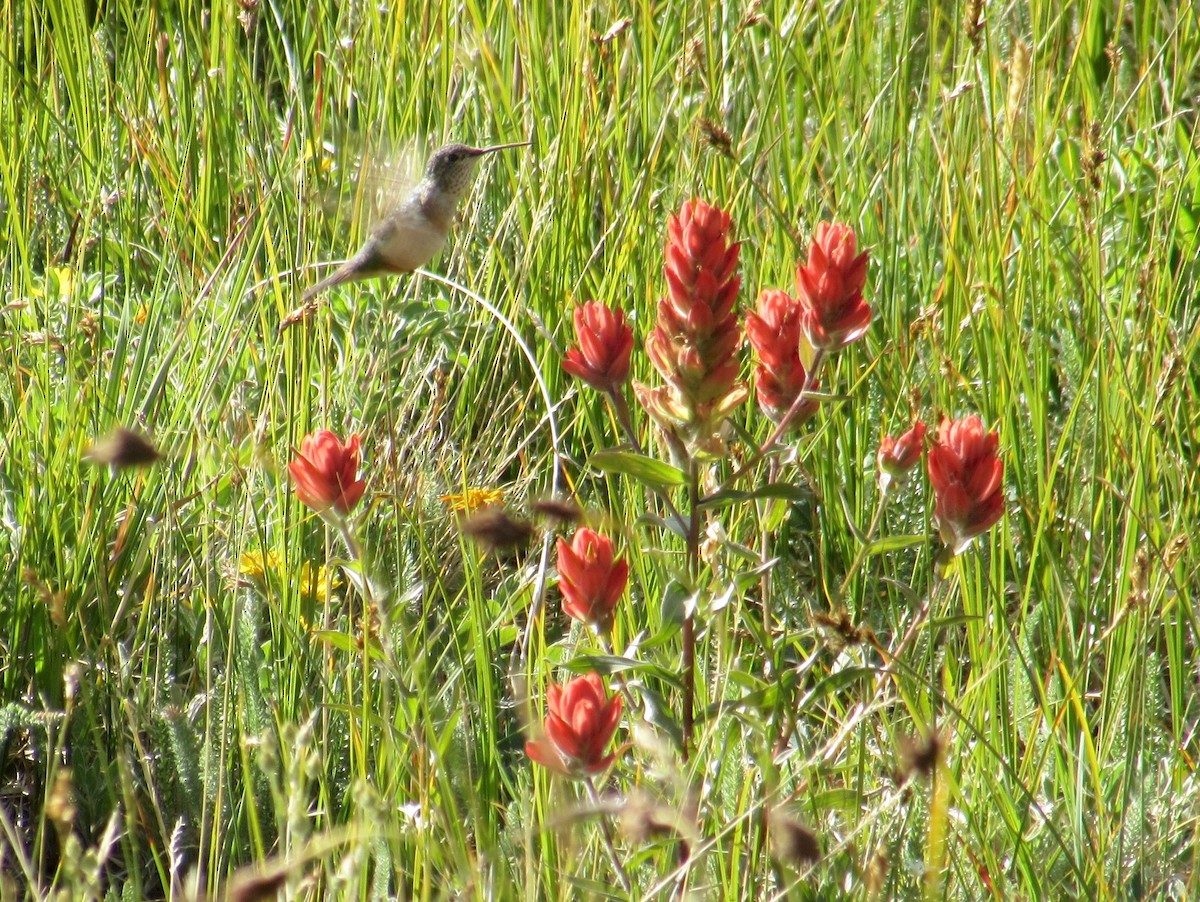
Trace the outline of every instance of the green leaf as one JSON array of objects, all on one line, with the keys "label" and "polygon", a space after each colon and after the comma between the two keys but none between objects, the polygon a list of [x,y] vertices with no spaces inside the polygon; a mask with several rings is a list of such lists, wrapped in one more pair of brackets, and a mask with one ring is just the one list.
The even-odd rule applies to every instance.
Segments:
[{"label": "green leaf", "polygon": [[872,556],[886,553],[926,543],[929,537],[925,535],[900,535],[880,538],[871,543],[867,553]]},{"label": "green leaf", "polygon": [[[363,649],[358,646],[357,640],[348,634],[334,630],[316,630],[311,633],[313,638],[332,647],[352,655],[362,655]],[[366,646],[367,656],[375,660],[384,660],[382,648],[377,638],[371,637]]]},{"label": "green leaf", "polygon": [[806,487],[798,484],[780,483],[770,483],[751,490],[741,490],[725,489],[703,498],[698,506],[703,509],[717,509],[740,502],[763,499],[770,500],[799,501],[811,496],[811,493]]},{"label": "green leaf", "polygon": [[646,721],[666,734],[678,748],[682,746],[682,730],[679,724],[671,715],[671,709],[661,695],[640,684],[630,687],[639,695],[643,704],[643,714]]},{"label": "green leaf", "polygon": [[683,471],[671,465],[647,456],[628,451],[607,450],[595,453],[589,459],[589,464],[607,473],[626,475],[651,487],[669,487],[685,485],[687,477]]},{"label": "green leaf", "polygon": [[681,626],[686,616],[695,611],[695,597],[679,581],[673,579],[667,586],[664,593],[660,611],[661,622],[663,626],[672,625],[677,628]]},{"label": "green leaf", "polygon": [[682,689],[682,684],[678,676],[658,665],[623,656],[608,654],[600,654],[596,655],[584,654],[564,663],[564,667],[573,673],[584,674],[593,672],[606,676],[621,673],[638,673],[651,676],[678,689]]}]

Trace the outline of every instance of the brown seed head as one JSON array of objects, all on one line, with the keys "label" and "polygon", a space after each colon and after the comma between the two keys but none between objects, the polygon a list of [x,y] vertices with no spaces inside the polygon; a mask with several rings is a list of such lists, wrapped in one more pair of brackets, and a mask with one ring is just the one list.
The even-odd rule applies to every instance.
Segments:
[{"label": "brown seed head", "polygon": [[99,440],[85,452],[84,459],[97,464],[113,466],[119,468],[150,465],[162,458],[162,454],[147,438],[132,430],[120,426],[107,436]]},{"label": "brown seed head", "polygon": [[817,863],[821,856],[819,840],[816,833],[803,825],[790,813],[783,811],[776,811],[771,813],[769,820],[769,831],[772,853],[779,861],[800,867]]},{"label": "brown seed head", "polygon": [[486,550],[493,551],[524,546],[533,538],[535,531],[533,526],[527,522],[514,519],[505,510],[496,507],[479,510],[461,523],[461,530]]}]

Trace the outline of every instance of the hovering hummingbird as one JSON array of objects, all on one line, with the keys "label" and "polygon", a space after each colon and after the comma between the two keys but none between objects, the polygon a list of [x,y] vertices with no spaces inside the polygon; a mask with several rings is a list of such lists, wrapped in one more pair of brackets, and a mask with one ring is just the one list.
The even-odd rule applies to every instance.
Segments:
[{"label": "hovering hummingbird", "polygon": [[478,148],[458,143],[447,144],[435,151],[429,159],[422,179],[397,209],[379,224],[354,256],[332,273],[307,290],[302,297],[306,308],[316,294],[334,285],[392,274],[410,273],[432,259],[444,246],[461,200],[473,182],[476,166],[482,156],[499,150],[527,146],[532,142],[527,141]]}]

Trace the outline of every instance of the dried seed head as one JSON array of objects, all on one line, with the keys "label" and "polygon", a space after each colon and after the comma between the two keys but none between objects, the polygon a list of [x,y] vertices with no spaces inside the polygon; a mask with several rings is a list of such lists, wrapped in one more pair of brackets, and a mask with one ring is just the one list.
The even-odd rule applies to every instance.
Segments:
[{"label": "dried seed head", "polygon": [[1167,545],[1163,553],[1163,560],[1164,568],[1169,571],[1173,568],[1186,548],[1189,543],[1189,537],[1185,534],[1180,534],[1173,538]]},{"label": "dried seed head", "polygon": [[73,801],[73,784],[71,770],[65,766],[57,770],[53,784],[49,791],[45,805],[45,812],[46,816],[60,833],[65,833],[70,830],[76,818],[77,810]]},{"label": "dried seed head", "polygon": [[619,822],[622,833],[633,843],[640,844],[674,835],[680,815],[674,810],[658,803],[648,796],[639,793],[629,797],[622,808]]},{"label": "dried seed head", "polygon": [[849,646],[860,644],[868,640],[869,634],[867,630],[854,625],[845,609],[841,609],[830,614],[819,612],[814,614],[812,618],[813,623],[822,633],[827,642],[836,650]]},{"label": "dried seed head", "polygon": [[985,22],[984,15],[984,0],[969,0],[965,14],[964,23],[966,35],[975,52],[979,52]]},{"label": "dried seed head", "polygon": [[777,860],[799,867],[817,863],[821,856],[819,840],[816,833],[803,825],[790,813],[782,811],[773,811],[769,818],[769,831],[772,853]]},{"label": "dried seed head", "polygon": [[277,895],[285,886],[289,872],[288,867],[280,867],[270,872],[240,871],[235,874],[228,887],[225,897],[225,902],[263,902],[276,899]]},{"label": "dried seed head", "polygon": [[536,502],[533,506],[534,512],[549,519],[565,524],[575,523],[582,520],[582,511],[573,501],[548,498]]},{"label": "dried seed head", "polygon": [[523,546],[529,543],[535,534],[533,526],[527,522],[514,519],[502,508],[488,508],[479,511],[464,520],[461,526],[462,531],[486,550],[493,551]]},{"label": "dried seed head", "polygon": [[904,764],[904,774],[906,778],[916,774],[928,777],[933,775],[944,753],[946,740],[939,730],[933,729],[923,738],[912,737],[901,741],[901,753]]},{"label": "dried seed head", "polygon": [[84,459],[97,464],[108,465],[118,468],[151,465],[163,457],[162,453],[147,439],[139,433],[123,427],[119,427],[107,436],[94,443],[84,455]]},{"label": "dried seed head", "polygon": [[699,128],[705,141],[712,147],[723,155],[732,159],[734,155],[732,138],[729,132],[717,123],[707,119],[700,119]]},{"label": "dried seed head", "polygon": [[884,849],[880,847],[874,852],[865,870],[864,881],[868,900],[874,900],[880,898],[890,867],[890,862]]}]

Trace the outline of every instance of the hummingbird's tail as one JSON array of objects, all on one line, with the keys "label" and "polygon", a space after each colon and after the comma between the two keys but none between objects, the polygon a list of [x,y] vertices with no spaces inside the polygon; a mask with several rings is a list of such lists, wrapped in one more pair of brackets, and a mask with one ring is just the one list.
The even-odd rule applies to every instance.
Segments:
[{"label": "hummingbird's tail", "polygon": [[356,260],[351,260],[339,267],[333,272],[306,290],[302,296],[302,303],[307,304],[317,295],[329,288],[361,277],[361,269]]}]

